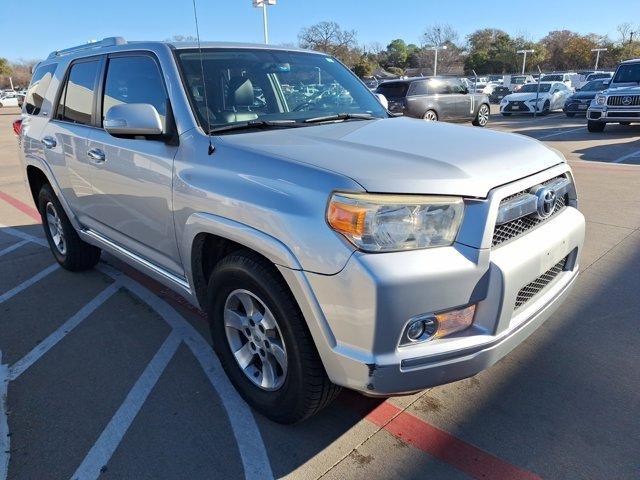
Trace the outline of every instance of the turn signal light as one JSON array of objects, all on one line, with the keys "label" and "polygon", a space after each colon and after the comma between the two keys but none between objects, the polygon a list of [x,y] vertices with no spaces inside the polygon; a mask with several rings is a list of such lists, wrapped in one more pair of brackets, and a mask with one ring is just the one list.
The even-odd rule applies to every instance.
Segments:
[{"label": "turn signal light", "polygon": [[337,231],[344,234],[361,237],[364,232],[365,224],[366,209],[357,205],[352,205],[336,202],[331,202],[328,209],[327,218],[330,226]]},{"label": "turn signal light", "polygon": [[443,313],[437,314],[435,316],[438,322],[438,329],[433,337],[440,338],[465,329],[469,327],[472,324],[476,306],[475,304],[460,310],[454,310]]}]

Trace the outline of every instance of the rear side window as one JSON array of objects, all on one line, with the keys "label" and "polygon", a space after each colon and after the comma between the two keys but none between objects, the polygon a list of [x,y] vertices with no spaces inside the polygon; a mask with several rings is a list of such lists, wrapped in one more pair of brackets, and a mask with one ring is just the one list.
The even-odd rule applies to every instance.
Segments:
[{"label": "rear side window", "polygon": [[451,93],[450,85],[447,81],[443,79],[436,78],[429,81],[429,86],[431,93],[436,94],[446,94]]},{"label": "rear side window", "polygon": [[58,64],[49,64],[37,68],[32,77],[31,83],[26,94],[25,101],[25,112],[30,115],[37,115],[40,113],[45,96],[50,83]]},{"label": "rear side window", "polygon": [[158,66],[152,57],[145,55],[114,57],[109,59],[105,84],[102,110],[103,118],[111,107],[122,104],[135,103],[141,103],[150,104],[156,108],[162,120],[164,127],[167,111],[167,95]]},{"label": "rear side window", "polygon": [[402,97],[406,96],[409,84],[406,82],[389,82],[381,85],[377,88],[376,92],[384,95],[388,98],[395,98]]},{"label": "rear side window", "polygon": [[95,94],[95,86],[100,63],[98,59],[94,60],[79,62],[72,65],[62,93],[59,101],[56,119],[89,126],[92,122],[92,116]]},{"label": "rear side window", "polygon": [[419,81],[415,82],[412,82],[411,85],[409,92],[409,95],[427,95],[429,92],[427,81]]}]

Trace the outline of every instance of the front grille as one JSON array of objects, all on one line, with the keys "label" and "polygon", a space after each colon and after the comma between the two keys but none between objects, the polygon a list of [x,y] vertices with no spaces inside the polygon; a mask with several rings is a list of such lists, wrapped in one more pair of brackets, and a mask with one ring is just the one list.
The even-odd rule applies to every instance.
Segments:
[{"label": "front grille", "polygon": [[532,282],[520,289],[517,295],[514,309],[516,310],[525,304],[540,292],[548,285],[564,270],[568,258],[567,256],[550,269],[538,277]]},{"label": "front grille", "polygon": [[[629,106],[640,106],[640,95],[620,95],[616,96],[612,96],[608,97],[607,101],[607,105],[612,106],[626,107]],[[624,102],[628,98],[629,103]]]},{"label": "front grille", "polygon": [[[511,101],[504,107],[503,111],[508,111],[506,112],[515,111],[524,111],[528,113],[529,109],[527,105],[524,101]],[[518,108],[513,108],[516,107]]]},{"label": "front grille", "polygon": [[[557,199],[555,207],[552,213],[547,217],[543,219],[539,218],[536,213],[531,214],[500,225],[496,225],[493,234],[492,245],[496,246],[507,241],[519,236],[539,224],[547,220],[565,208],[568,203],[568,195],[563,195]],[[507,197],[501,200],[501,204],[519,196],[529,193],[527,189]],[[551,182],[562,177],[555,177],[544,182],[543,185]]]}]

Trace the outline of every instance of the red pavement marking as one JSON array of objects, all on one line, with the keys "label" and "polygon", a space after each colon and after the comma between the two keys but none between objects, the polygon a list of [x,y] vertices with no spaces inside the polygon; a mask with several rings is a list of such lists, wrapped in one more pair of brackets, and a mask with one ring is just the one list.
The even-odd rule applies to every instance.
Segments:
[{"label": "red pavement marking", "polygon": [[41,219],[39,212],[33,207],[25,203],[20,200],[0,191],[0,198],[17,209],[29,216],[40,223]]},{"label": "red pavement marking", "polygon": [[[540,480],[541,477],[512,465],[507,462],[456,437],[402,410],[388,402],[366,398],[354,393],[346,393],[341,396],[341,402],[359,413],[362,417],[387,431],[399,439],[446,463],[476,479],[483,480]],[[146,275],[125,264],[121,263],[119,267],[123,272],[165,299],[180,310],[206,318],[206,314],[192,305],[182,296],[166,288]],[[0,191],[0,198],[37,221],[41,221],[40,214],[36,209],[5,193]]]}]

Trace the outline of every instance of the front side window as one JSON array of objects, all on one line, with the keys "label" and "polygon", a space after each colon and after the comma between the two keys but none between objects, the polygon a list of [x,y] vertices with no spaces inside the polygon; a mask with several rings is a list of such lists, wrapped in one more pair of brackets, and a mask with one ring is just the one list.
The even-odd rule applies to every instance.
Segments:
[{"label": "front side window", "polygon": [[59,102],[56,118],[61,120],[79,124],[88,125],[92,124],[92,115],[94,103],[96,81],[99,68],[99,60],[95,60],[78,62],[72,65],[62,93]]},{"label": "front side window", "polygon": [[30,115],[37,115],[40,113],[45,96],[50,83],[57,66],[57,64],[51,64],[38,67],[35,71],[25,97],[25,112]]},{"label": "front side window", "polygon": [[150,104],[157,109],[164,127],[167,111],[167,95],[159,69],[153,58],[147,55],[120,56],[108,59],[107,71],[104,90],[102,113],[103,119],[110,108],[116,105],[132,103],[141,103]]},{"label": "front side window", "polygon": [[387,113],[370,91],[347,69],[333,58],[319,54],[273,50],[233,49],[204,49],[202,53],[202,65],[206,82],[202,81],[201,56],[197,50],[178,50],[177,56],[190,100],[201,125],[216,128],[236,123],[257,120],[273,121],[286,120],[302,123],[307,119],[346,113],[368,114],[374,117],[386,117]]}]

